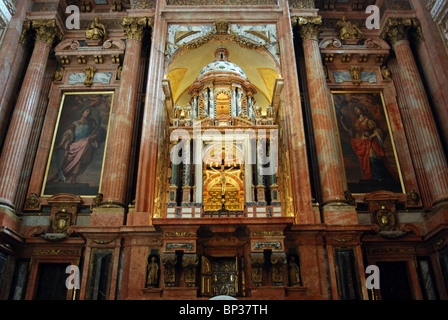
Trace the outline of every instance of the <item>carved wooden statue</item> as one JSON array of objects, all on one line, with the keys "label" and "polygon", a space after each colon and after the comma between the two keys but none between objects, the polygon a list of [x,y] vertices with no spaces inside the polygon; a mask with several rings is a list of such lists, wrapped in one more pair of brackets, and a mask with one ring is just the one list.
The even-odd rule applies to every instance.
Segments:
[{"label": "carved wooden statue", "polygon": [[146,286],[149,287],[157,287],[158,283],[159,271],[159,265],[155,256],[153,256],[150,261],[147,265],[147,277]]}]

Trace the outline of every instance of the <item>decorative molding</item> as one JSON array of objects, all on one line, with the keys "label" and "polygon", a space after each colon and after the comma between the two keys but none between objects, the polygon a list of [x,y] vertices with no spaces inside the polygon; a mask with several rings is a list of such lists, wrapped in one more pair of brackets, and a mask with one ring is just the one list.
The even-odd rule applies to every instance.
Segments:
[{"label": "decorative molding", "polygon": [[134,39],[140,41],[142,41],[143,38],[145,33],[145,28],[148,24],[148,19],[145,17],[124,17],[123,20],[124,31],[127,39]]},{"label": "decorative molding", "polygon": [[185,6],[192,5],[190,6],[201,5],[278,5],[278,0],[167,0],[167,5],[172,6]]}]

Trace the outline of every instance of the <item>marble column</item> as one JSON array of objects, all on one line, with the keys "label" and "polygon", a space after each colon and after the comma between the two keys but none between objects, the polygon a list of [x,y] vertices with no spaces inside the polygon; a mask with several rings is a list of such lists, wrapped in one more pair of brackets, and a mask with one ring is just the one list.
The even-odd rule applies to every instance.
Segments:
[{"label": "marble column", "polygon": [[[12,17],[4,36],[0,50],[0,141],[3,141],[6,131],[7,123],[14,99],[14,91],[18,89],[20,76],[25,63],[27,54],[26,45],[26,39],[25,35],[28,30],[27,24],[23,24],[26,16],[26,12],[30,10],[32,0],[23,0],[17,3],[16,13]],[[20,38],[20,42],[16,40]]]},{"label": "marble column", "polygon": [[266,152],[266,139],[264,138],[259,138],[257,142],[257,165],[256,163],[257,169],[257,184],[256,188],[257,196],[257,202],[260,203],[266,203],[265,196],[265,185],[263,171],[263,159],[265,159],[267,154],[263,154]]},{"label": "marble column", "polygon": [[209,105],[210,105],[209,103],[208,92],[208,88],[205,88],[203,95],[204,93],[204,114],[206,114],[206,115],[210,116]]},{"label": "marble column", "polygon": [[[103,171],[102,189],[103,199],[100,208],[96,208],[92,218],[92,224],[96,223],[100,224],[107,223],[109,227],[112,220],[119,225],[123,223],[125,204],[128,188],[128,176],[130,171],[133,130],[136,110],[138,89],[139,71],[142,42],[147,21],[147,17],[125,17],[123,20],[124,29],[126,37],[126,50],[123,63],[120,88],[117,95],[117,101],[114,112],[111,119],[111,124],[107,148],[107,154]],[[95,219],[100,217],[99,213],[107,210],[107,217],[104,219]],[[111,219],[112,212],[119,215],[115,219]]]},{"label": "marble column", "polygon": [[192,119],[194,120],[199,116],[198,109],[198,96],[196,93],[193,95],[193,99],[192,114]]},{"label": "marble column", "polygon": [[190,144],[183,150],[184,152],[183,159],[183,163],[184,173],[182,187],[182,202],[183,204],[190,203],[191,201],[191,189],[192,191],[191,182],[191,151],[192,149]]},{"label": "marble column", "polygon": [[332,108],[331,94],[326,82],[325,74],[318,43],[318,28],[322,21],[320,16],[306,18],[300,17],[298,19],[303,45],[310,100],[313,125],[320,176],[323,201],[323,205],[342,202],[344,198],[344,191],[347,190],[343,168],[343,162],[337,134],[338,131]]},{"label": "marble column", "polygon": [[34,118],[38,105],[48,59],[51,48],[56,39],[62,39],[62,34],[54,19],[47,20],[31,20],[31,27],[36,31],[36,39],[34,47],[11,120],[9,129],[4,143],[3,150],[0,160],[0,181],[2,181],[0,188],[0,210],[14,217],[14,207],[13,202],[16,196],[17,188],[31,133]]},{"label": "marble column", "polygon": [[236,116],[237,106],[236,91],[236,87],[232,87],[231,105],[231,116],[234,117]]},{"label": "marble column", "polygon": [[128,214],[127,225],[146,225],[151,224],[151,219],[156,206],[157,159],[158,150],[159,146],[158,143],[165,99],[162,88],[162,82],[164,75],[164,57],[167,29],[167,25],[159,10],[163,9],[163,5],[156,7],[152,32],[152,37],[149,62],[148,77],[148,81],[146,91],[140,149],[139,164],[138,168],[135,205],[135,212]]},{"label": "marble column", "polygon": [[297,65],[294,53],[294,47],[290,13],[287,1],[279,2],[280,7],[283,11],[283,16],[278,20],[277,27],[278,40],[282,53],[282,62],[281,73],[283,76],[285,85],[283,89],[283,100],[281,106],[284,117],[278,125],[284,127],[285,134],[286,148],[289,159],[289,172],[284,174],[289,175],[290,179],[291,193],[290,198],[284,201],[291,203],[292,209],[292,213],[295,219],[295,223],[306,224],[320,222],[320,220],[313,212],[310,180],[309,175],[305,136],[299,87],[299,79],[297,71]]},{"label": "marble column", "polygon": [[448,204],[448,164],[443,149],[429,101],[417,66],[415,61],[408,37],[408,32],[417,26],[416,21],[411,18],[390,18],[381,34],[392,45],[399,66],[400,76],[407,101],[411,120],[415,134],[418,140],[419,157],[421,158],[424,168],[434,205],[440,203]]}]

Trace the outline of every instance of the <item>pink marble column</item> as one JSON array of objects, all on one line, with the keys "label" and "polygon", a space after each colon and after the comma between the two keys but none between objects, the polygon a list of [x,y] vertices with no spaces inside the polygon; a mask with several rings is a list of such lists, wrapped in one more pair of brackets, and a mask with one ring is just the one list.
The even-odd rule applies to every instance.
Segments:
[{"label": "pink marble column", "polygon": [[14,201],[21,172],[26,153],[35,114],[38,105],[46,68],[49,53],[54,40],[61,35],[55,20],[32,20],[32,26],[36,31],[36,40],[34,48],[12,117],[0,160],[0,179],[2,182],[0,186],[0,211],[14,215]]},{"label": "pink marble column", "polygon": [[18,2],[15,15],[12,17],[5,34],[0,50],[0,141],[4,139],[6,125],[8,120],[14,98],[14,91],[17,90],[19,78],[26,60],[26,51],[25,44],[18,40],[21,36],[23,23],[26,17],[26,13],[30,8],[32,1],[30,0],[23,0]]},{"label": "pink marble column", "polygon": [[346,180],[342,168],[344,164],[341,155],[337,133],[338,131],[332,108],[331,94],[327,85],[317,37],[319,32],[318,28],[322,21],[320,16],[307,18],[298,17],[298,22],[300,26],[300,33],[303,41],[303,45],[310,100],[313,125],[322,192],[323,201],[323,205],[331,203],[340,203],[344,201],[344,193],[347,189],[346,184]]},{"label": "pink marble column", "polygon": [[419,157],[421,158],[434,204],[444,202],[448,202],[448,167],[447,160],[444,154],[442,144],[436,126],[435,121],[428,98],[407,37],[408,29],[415,25],[411,19],[389,19],[386,29],[383,33],[385,38],[387,38],[393,47],[399,67],[403,88],[408,104],[409,112],[414,131],[418,140],[418,145]]},{"label": "pink marble column", "polygon": [[119,210],[115,210],[118,215],[117,219],[111,219],[111,213],[107,212],[105,216],[101,215],[102,209],[95,209],[92,218],[92,225],[101,225],[106,224],[109,226],[112,221],[119,224],[123,223],[125,203],[128,186],[128,177],[130,170],[133,132],[138,90],[139,86],[139,72],[142,44],[142,40],[147,22],[147,18],[131,18],[124,18],[125,31],[127,39],[126,44],[126,51],[124,59],[121,80],[121,85],[117,95],[117,103],[111,121],[111,128],[103,174],[102,186],[103,200],[101,207],[112,208],[120,208]]},{"label": "pink marble column", "polygon": [[158,144],[160,127],[164,105],[164,97],[162,89],[162,81],[164,74],[164,67],[165,37],[167,30],[167,25],[164,19],[159,12],[163,6],[163,2],[157,9],[153,25],[150,57],[145,101],[140,149],[135,205],[135,212],[128,214],[127,225],[146,225],[151,224],[151,218],[154,211],[154,201],[156,198],[157,164]]},{"label": "pink marble column", "polygon": [[308,171],[308,164],[306,151],[304,127],[302,119],[299,85],[296,62],[294,54],[294,48],[292,31],[288,5],[286,1],[282,1],[280,4],[283,10],[283,15],[278,22],[278,40],[282,54],[282,73],[285,85],[283,91],[285,112],[285,128],[289,143],[290,167],[290,174],[294,213],[296,223],[304,224],[321,223],[313,213],[312,206],[311,186]]}]

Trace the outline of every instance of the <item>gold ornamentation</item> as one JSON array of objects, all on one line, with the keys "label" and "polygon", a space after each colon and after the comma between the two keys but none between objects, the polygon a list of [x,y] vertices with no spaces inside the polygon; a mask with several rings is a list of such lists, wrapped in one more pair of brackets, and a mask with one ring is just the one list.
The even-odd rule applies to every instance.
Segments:
[{"label": "gold ornamentation", "polygon": [[193,232],[165,232],[164,235],[166,237],[194,237],[197,235]]},{"label": "gold ornamentation", "polygon": [[341,40],[354,39],[360,40],[364,38],[364,34],[360,29],[357,24],[349,21],[348,22],[345,16],[343,16],[341,20],[337,22],[336,27],[337,30],[339,34],[339,36]]},{"label": "gold ornamentation", "polygon": [[159,265],[155,256],[152,256],[150,260],[151,261],[147,263],[147,272],[146,287],[156,287],[158,286],[159,274],[159,269],[160,269]]},{"label": "gold ornamentation", "polygon": [[86,31],[86,40],[92,40],[101,41],[101,42],[105,40],[107,32],[105,26],[101,23],[99,22],[99,18],[95,17],[93,21],[90,23],[88,28]]},{"label": "gold ornamentation", "polygon": [[387,66],[382,66],[381,71],[382,75],[385,81],[386,80],[391,80],[391,72],[388,68]]},{"label": "gold ornamentation", "polygon": [[420,197],[418,193],[417,193],[415,189],[412,189],[408,195],[407,196],[407,200],[409,204],[414,205],[418,205],[420,201]]},{"label": "gold ornamentation", "polygon": [[131,9],[146,9],[155,8],[157,0],[131,0]]},{"label": "gold ornamentation", "polygon": [[63,210],[64,211],[57,212],[54,217],[52,228],[53,233],[66,233],[67,230],[71,223],[71,215]]},{"label": "gold ornamentation", "polygon": [[56,40],[62,41],[63,35],[56,23],[56,19],[44,19],[42,20],[32,20],[31,23],[32,28],[34,29],[36,34],[35,37],[37,42],[45,42],[51,47]]},{"label": "gold ornamentation", "polygon": [[84,85],[88,87],[92,86],[93,82],[93,79],[95,74],[97,70],[92,66],[91,66],[84,69],[85,74],[85,78]]},{"label": "gold ornamentation", "polygon": [[167,5],[181,6],[184,5],[278,5],[278,0],[167,0]]},{"label": "gold ornamentation", "polygon": [[257,232],[253,232],[252,231],[251,236],[255,237],[262,236],[271,236],[269,237],[276,236],[283,236],[283,232],[281,231],[261,231]]},{"label": "gold ornamentation", "polygon": [[215,21],[213,25],[214,25],[217,34],[228,34],[228,33],[230,26],[229,22],[227,20],[223,19],[219,19]]},{"label": "gold ornamentation", "polygon": [[123,20],[124,31],[127,39],[134,39],[139,41],[143,41],[142,40],[144,36],[145,28],[147,25],[147,18],[145,17],[124,17]]},{"label": "gold ornamentation", "polygon": [[25,46],[28,44],[30,37],[31,24],[31,20],[25,20],[23,24],[23,25],[19,42],[23,44]]},{"label": "gold ornamentation", "polygon": [[63,79],[64,69],[61,65],[56,71],[54,76],[54,80],[57,81],[61,81]]},{"label": "gold ornamentation", "polygon": [[116,239],[91,239],[92,241],[93,242],[97,244],[104,245],[111,243]]},{"label": "gold ornamentation", "polygon": [[98,193],[97,196],[96,195],[94,199],[93,197],[92,207],[95,208],[100,206],[103,200],[103,195],[102,193]]},{"label": "gold ornamentation", "polygon": [[344,194],[345,199],[346,203],[351,205],[355,205],[355,199],[352,194],[349,191],[345,191]]},{"label": "gold ornamentation", "polygon": [[396,221],[394,213],[382,206],[376,213],[376,219],[381,231],[394,231],[396,228]]},{"label": "gold ornamentation", "polygon": [[[414,29],[414,30],[420,28],[418,20],[413,18],[389,18],[380,36],[381,38],[386,40],[393,46],[398,42],[404,40],[408,40],[408,34],[409,30]],[[420,32],[421,35],[421,29]]]},{"label": "gold ornamentation", "polygon": [[31,193],[25,202],[25,207],[26,209],[35,210],[40,208],[40,200],[37,194],[35,193]]},{"label": "gold ornamentation", "polygon": [[349,71],[350,71],[351,78],[354,85],[359,86],[361,83],[362,82],[361,77],[361,68],[358,66],[351,66]]},{"label": "gold ornamentation", "polygon": [[322,23],[322,17],[320,16],[315,16],[311,17],[293,17],[293,25],[298,25],[300,28],[300,36],[301,36],[303,40],[312,39],[317,39],[318,36],[320,32],[319,27]]},{"label": "gold ornamentation", "polygon": [[35,249],[32,254],[35,255],[77,255],[78,253],[78,251],[76,250],[72,250],[54,249]]},{"label": "gold ornamentation", "polygon": [[122,66],[119,66],[117,69],[117,77],[116,75],[117,80],[121,80],[122,74]]}]

